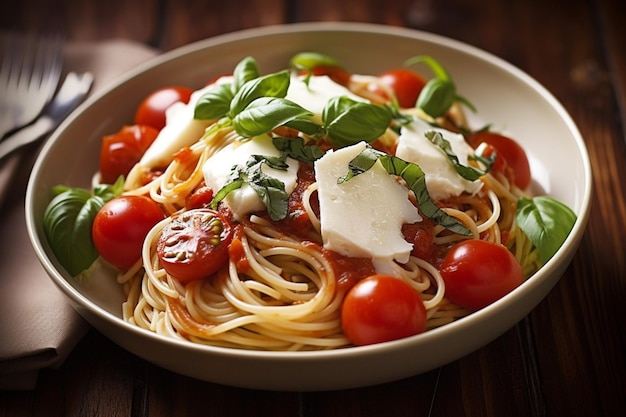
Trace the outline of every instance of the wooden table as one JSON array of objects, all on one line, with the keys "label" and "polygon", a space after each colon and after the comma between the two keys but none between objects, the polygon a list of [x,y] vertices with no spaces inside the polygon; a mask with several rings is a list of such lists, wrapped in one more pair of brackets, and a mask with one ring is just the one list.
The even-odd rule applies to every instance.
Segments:
[{"label": "wooden table", "polygon": [[361,21],[417,28],[458,39],[500,56],[530,74],[550,90],[571,114],[587,143],[594,172],[594,202],[586,234],[571,266],[547,298],[520,324],[480,350],[439,369],[400,381],[361,389],[312,393],[266,392],[221,386],[196,380],[161,369],[121,349],[92,329],[59,369],[43,371],[35,391],[0,393],[0,416],[248,416],[252,415],[283,416],[506,416],[626,416],[626,314],[622,308],[626,300],[626,198],[626,38],[624,0],[362,0],[269,1],[89,0],[20,0],[0,5],[0,26],[4,29],[29,30],[62,30],[69,40],[94,41],[118,37],[142,42],[164,51],[210,36],[256,26],[303,21]]}]

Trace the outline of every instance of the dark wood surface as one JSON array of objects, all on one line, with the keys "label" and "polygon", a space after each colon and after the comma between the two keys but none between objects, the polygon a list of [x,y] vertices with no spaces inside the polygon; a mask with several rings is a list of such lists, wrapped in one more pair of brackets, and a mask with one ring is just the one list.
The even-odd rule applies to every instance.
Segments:
[{"label": "dark wood surface", "polygon": [[530,74],[551,91],[573,117],[587,143],[594,173],[594,202],[586,234],[569,269],[543,302],[517,326],[483,348],[442,368],[400,381],[362,389],[309,393],[266,392],[227,387],[195,380],[155,367],[120,348],[92,329],[59,369],[42,371],[36,390],[23,392],[0,392],[0,416],[376,416],[626,416],[626,313],[622,307],[626,302],[626,201],[624,194],[626,179],[626,6],[622,0],[351,0],[280,1],[106,0],[24,0],[1,2],[0,25],[2,29],[63,31],[69,40],[91,41],[118,38],[135,40],[166,51],[203,38],[256,26],[306,21],[361,21],[416,28],[458,39],[498,55]]}]

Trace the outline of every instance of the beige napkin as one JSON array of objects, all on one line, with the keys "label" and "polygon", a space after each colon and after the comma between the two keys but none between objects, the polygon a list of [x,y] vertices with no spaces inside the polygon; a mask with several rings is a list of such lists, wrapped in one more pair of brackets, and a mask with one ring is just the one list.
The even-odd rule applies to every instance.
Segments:
[{"label": "beige napkin", "polygon": [[[0,164],[0,390],[20,390],[35,388],[39,370],[48,367],[58,367],[64,360],[88,329],[87,323],[75,312],[59,289],[52,283],[39,263],[28,239],[24,217],[24,196],[29,173],[34,161],[34,150],[31,155],[17,154]],[[91,93],[101,89],[122,73],[156,55],[157,51],[140,44],[118,40],[99,43],[76,43],[67,45],[65,53],[64,70],[93,72],[95,79]]]}]

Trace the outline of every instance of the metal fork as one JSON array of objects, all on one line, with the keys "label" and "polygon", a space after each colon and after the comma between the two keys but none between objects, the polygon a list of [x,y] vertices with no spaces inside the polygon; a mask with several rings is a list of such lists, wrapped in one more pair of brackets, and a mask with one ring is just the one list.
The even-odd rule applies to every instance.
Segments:
[{"label": "metal fork", "polygon": [[60,36],[39,37],[34,35],[23,35],[12,33],[6,33],[2,38],[4,50],[0,72],[0,138],[4,137],[7,133],[31,123],[41,112],[44,107],[51,99],[58,85],[62,71],[63,55],[63,41]]},{"label": "metal fork", "polygon": [[84,99],[88,93],[92,85],[94,79],[92,74],[88,72],[79,74],[70,71],[67,75],[63,83],[55,97],[36,122],[13,133],[0,142],[0,161],[18,149],[25,146],[33,143],[45,137],[45,135],[57,127]]}]

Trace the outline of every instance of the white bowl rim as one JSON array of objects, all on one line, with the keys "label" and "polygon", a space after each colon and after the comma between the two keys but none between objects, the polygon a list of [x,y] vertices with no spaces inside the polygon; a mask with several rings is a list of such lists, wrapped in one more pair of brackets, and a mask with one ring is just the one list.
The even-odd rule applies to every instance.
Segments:
[{"label": "white bowl rim", "polygon": [[[73,302],[86,308],[101,319],[122,326],[124,330],[153,341],[191,350],[233,357],[288,361],[339,359],[347,356],[364,355],[383,350],[388,354],[394,350],[404,348],[408,345],[420,345],[438,337],[442,334],[455,332],[457,328],[468,326],[481,321],[484,316],[497,314],[505,309],[508,302],[537,284],[543,276],[552,273],[557,267],[557,261],[564,252],[574,250],[585,228],[589,214],[592,190],[592,173],[588,153],[583,139],[575,123],[560,102],[541,84],[525,72],[491,53],[457,40],[420,30],[376,24],[352,22],[308,22],[274,25],[237,31],[197,41],[164,53],[151,59],[120,76],[106,88],[90,97],[61,124],[44,146],[34,165],[27,189],[25,204],[27,231],[34,249],[42,265],[54,282]],[[99,307],[67,282],[48,258],[38,235],[33,207],[36,180],[46,152],[60,136],[65,127],[80,115],[81,111],[100,99],[104,95],[150,68],[194,51],[231,41],[258,36],[307,32],[324,32],[328,31],[380,33],[424,40],[468,53],[487,61],[520,79],[539,94],[556,110],[575,140],[584,166],[585,191],[580,198],[582,210],[577,213],[578,219],[569,236],[557,253],[540,271],[507,296],[480,310],[449,324],[408,338],[379,344],[320,351],[300,351],[294,352],[249,350],[219,347],[178,340],[153,333],[128,323]]]}]

